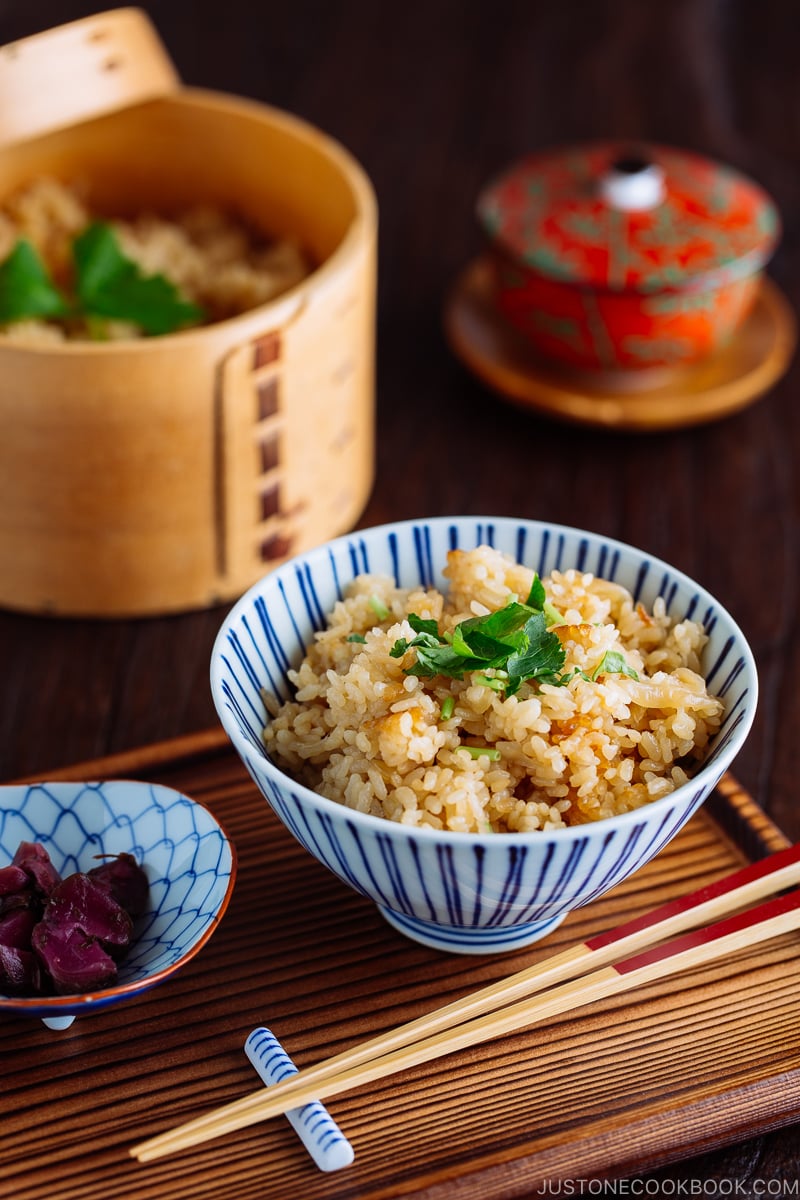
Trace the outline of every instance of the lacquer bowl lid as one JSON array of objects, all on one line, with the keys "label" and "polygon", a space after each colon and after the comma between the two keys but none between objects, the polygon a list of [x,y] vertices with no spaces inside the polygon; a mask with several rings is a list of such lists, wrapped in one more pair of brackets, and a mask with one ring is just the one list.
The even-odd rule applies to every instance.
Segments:
[{"label": "lacquer bowl lid", "polygon": [[694,153],[654,144],[632,145],[603,140],[529,155],[492,181],[480,195],[477,208],[479,221],[494,247],[521,267],[547,279],[604,291],[645,293],[706,288],[758,271],[771,255],[779,235],[780,223],[776,207],[763,189],[739,171]]}]

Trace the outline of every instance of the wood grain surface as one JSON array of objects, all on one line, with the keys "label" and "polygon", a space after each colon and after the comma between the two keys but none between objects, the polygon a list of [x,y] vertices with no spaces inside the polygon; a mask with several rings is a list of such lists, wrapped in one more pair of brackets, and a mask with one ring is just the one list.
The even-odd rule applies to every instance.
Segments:
[{"label": "wood grain surface", "polygon": [[258,1082],[242,1051],[250,1029],[267,1023],[301,1067],[574,944],[785,844],[781,834],[730,777],[669,848],[635,877],[566,921],[542,946],[490,959],[441,955],[409,941],[388,927],[371,903],[351,892],[305,853],[273,816],[238,759],[214,730],[198,736],[80,766],[84,779],[129,774],[181,788],[209,806],[225,825],[240,855],[237,886],[228,912],[208,946],[181,974],[135,1001],[80,1018],[65,1032],[53,1033],[34,1020],[0,1022],[4,1110],[0,1176],[16,1200],[94,1200],[111,1194],[130,1200],[243,1196],[353,1198],[465,1196],[475,1200],[526,1196],[556,1180],[602,1177],[671,1161],[701,1147],[725,1144],[747,1132],[783,1125],[800,1111],[800,1012],[794,1002],[800,976],[796,934],[650,985],[341,1095],[328,1107],[355,1149],[355,1164],[337,1173],[321,1174],[281,1118],[143,1166],[130,1158],[130,1146],[254,1089]]},{"label": "wood grain surface", "polygon": [[[785,0],[407,0],[403,5],[359,1],[145,0],[185,83],[265,101],[306,118],[343,142],[369,172],[380,206],[376,483],[360,523],[459,512],[541,517],[598,531],[645,548],[699,579],[735,616],[752,644],[762,681],[759,714],[734,771],[754,800],[794,840],[800,838],[796,754],[800,714],[800,627],[797,620],[800,427],[797,362],[760,400],[723,419],[691,428],[639,433],[572,425],[507,404],[451,354],[442,329],[444,303],[455,278],[483,250],[473,205],[484,181],[526,151],[597,137],[650,138],[710,155],[750,173],[772,194],[783,216],[784,235],[769,274],[796,311],[800,297],[800,101],[796,2]],[[232,1022],[192,974],[89,1034],[78,1029],[60,1044],[38,1029],[22,1039],[38,1065],[13,1078],[10,1154],[25,1153],[30,1173],[11,1186],[0,1167],[0,1195],[21,1196],[20,1186],[63,1200],[61,1180],[77,1170],[94,1197],[111,1195],[102,1175],[127,1140],[204,1103],[237,1093],[247,1080],[243,1064],[205,1079],[206,1020],[236,1043],[250,1017],[282,1015],[281,1032],[300,1059],[461,985],[467,967],[405,948],[387,960],[385,929],[341,898],[346,929],[358,931],[358,966],[349,943],[332,935],[308,982],[303,954],[309,919],[322,919],[313,896],[290,881],[277,942],[287,952],[257,998],[247,991],[252,946],[247,937],[211,945],[200,963],[249,997]],[[208,684],[208,656],[224,610],[212,609],[159,620],[94,622],[0,613],[0,778],[20,777],[206,729],[215,722]],[[437,1200],[532,1191],[502,1136],[485,1132],[491,1092],[475,1081],[476,1111],[451,1147],[438,1126],[440,1087],[470,1091],[469,1073],[450,1085],[445,1067],[434,1085],[411,1079],[426,1116],[424,1134],[402,1122],[406,1091],[348,1099],[364,1128],[359,1162],[379,1163],[361,1194],[400,1195],[430,1137],[445,1153],[423,1186]],[[748,1196],[796,1184],[800,1174],[800,1126],[785,1126],[770,1078],[743,1087],[731,1118],[735,1144],[715,1150],[717,1097],[710,1067],[697,1123],[688,1131],[668,1079],[658,1120],[666,1143],[695,1157],[642,1178],[665,1192],[694,1182]],[[189,1195],[202,1165],[215,1162],[229,1198],[270,1195],[253,1148],[243,1169],[234,1142],[161,1168],[161,1195]],[[0,0],[0,44],[102,9],[84,0]],[[81,1119],[48,1159],[54,1099],[70,1098],[70,1084],[89,1080],[98,1124],[91,1134]],[[149,1052],[187,1070],[192,1082],[152,1093],[141,1063],[144,1038]],[[752,972],[754,1023],[784,1021],[782,1046],[791,1059],[798,1043],[790,1004],[779,1018],[758,999],[759,966]],[[297,1147],[277,1127],[265,1133],[265,1157],[299,1171]],[[634,1123],[617,1174],[640,1172],[651,1153]],[[558,1042],[566,1088],[582,1068],[566,1025]],[[508,1103],[512,1138],[539,1137],[540,1125],[515,1113],[518,1078]],[[732,1030],[715,1041],[721,1080],[741,1048]],[[604,1092],[593,1136],[601,1157],[614,1107]],[[168,1033],[144,1015],[163,1002],[175,1006]],[[115,1127],[117,1087],[138,1110]],[[386,1142],[381,1103],[402,1131]],[[20,1029],[0,1024],[16,1055]],[[113,572],[112,552],[98,543],[97,553]],[[126,1188],[142,1182],[125,1163]]]}]

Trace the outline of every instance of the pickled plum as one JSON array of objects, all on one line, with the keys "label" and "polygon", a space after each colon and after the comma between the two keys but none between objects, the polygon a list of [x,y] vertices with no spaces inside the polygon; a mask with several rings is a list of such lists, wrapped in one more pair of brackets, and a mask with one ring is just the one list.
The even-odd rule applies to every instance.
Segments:
[{"label": "pickled plum", "polygon": [[86,873],[76,872],[62,880],[41,843],[21,842],[10,866],[0,869],[0,991],[10,995],[73,994],[111,986],[117,980],[117,964],[126,954],[133,938],[133,920],[146,908],[149,886],[145,873],[131,854],[119,854]]}]

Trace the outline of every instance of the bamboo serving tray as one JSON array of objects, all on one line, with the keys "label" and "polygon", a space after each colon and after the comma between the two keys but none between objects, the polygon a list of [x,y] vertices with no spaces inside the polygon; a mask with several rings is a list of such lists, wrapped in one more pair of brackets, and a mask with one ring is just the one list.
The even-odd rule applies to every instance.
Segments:
[{"label": "bamboo serving tray", "polygon": [[621,922],[786,845],[786,838],[729,776],[671,845],[634,877],[572,916],[539,946],[493,958],[443,955],[394,933],[370,902],[351,892],[299,847],[270,811],[220,730],[213,730],[50,774],[50,778],[138,777],[182,789],[214,810],[234,840],[240,861],[231,905],[210,942],[182,972],[138,999],[78,1018],[66,1032],[51,1032],[37,1020],[0,1015],[3,1127],[0,1143],[0,1196],[23,1200],[300,1200],[394,1200],[400,1198],[486,1200],[528,1197],[546,1182],[630,1175],[792,1122],[800,1116],[800,937],[787,935],[722,962],[612,998],[527,1031],[455,1054],[329,1101],[328,1108],[355,1149],[354,1165],[326,1175],[319,1171],[282,1117],[144,1166],[129,1157],[130,1146],[259,1087],[242,1045],[254,1026],[269,1025],[299,1067],[311,1063]]}]

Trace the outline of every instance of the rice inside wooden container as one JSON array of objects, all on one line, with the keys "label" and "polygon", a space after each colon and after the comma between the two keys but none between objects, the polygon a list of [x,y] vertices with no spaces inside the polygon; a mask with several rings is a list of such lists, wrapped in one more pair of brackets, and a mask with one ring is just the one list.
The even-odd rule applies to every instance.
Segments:
[{"label": "rice inside wooden container", "polygon": [[[205,202],[240,216],[271,238],[294,237],[317,265],[307,279],[272,301],[239,317],[173,335],[116,342],[68,342],[38,347],[0,341],[0,605],[20,610],[91,616],[152,615],[203,607],[233,598],[282,560],[353,526],[368,499],[374,471],[374,329],[377,213],[373,191],[362,169],[338,143],[297,118],[256,102],[183,87],[146,17],[136,9],[120,9],[38,35],[0,50],[0,112],[20,114],[17,122],[0,119],[0,196],[39,176],[82,181],[90,208],[124,217],[148,210],[169,214]],[[45,97],[43,109],[12,103],[18,90]]]}]

